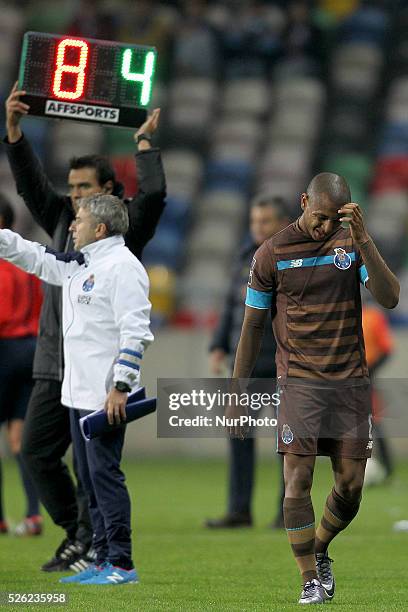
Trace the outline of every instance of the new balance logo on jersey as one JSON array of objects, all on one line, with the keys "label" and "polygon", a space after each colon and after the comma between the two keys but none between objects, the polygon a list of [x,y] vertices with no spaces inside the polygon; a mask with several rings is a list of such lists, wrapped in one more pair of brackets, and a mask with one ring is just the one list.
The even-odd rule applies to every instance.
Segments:
[{"label": "new balance logo on jersey", "polygon": [[291,268],[300,267],[303,265],[303,259],[293,259],[295,260],[291,260],[290,265]]}]

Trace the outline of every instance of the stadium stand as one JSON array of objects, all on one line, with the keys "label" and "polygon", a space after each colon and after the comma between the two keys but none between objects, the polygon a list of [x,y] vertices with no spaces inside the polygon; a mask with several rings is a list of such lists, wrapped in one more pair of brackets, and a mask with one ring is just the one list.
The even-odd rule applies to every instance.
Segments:
[{"label": "stadium stand", "polygon": [[[288,200],[293,215],[297,215],[299,195],[314,170],[332,170],[344,175],[351,185],[354,200],[362,204],[368,214],[369,228],[390,264],[402,273],[403,285],[401,305],[393,317],[396,322],[408,321],[408,257],[406,252],[408,171],[408,38],[408,8],[405,2],[342,0],[320,0],[314,3],[250,2],[137,2],[125,19],[123,10],[116,19],[109,3],[102,3],[104,9],[95,12],[95,3],[74,3],[26,2],[17,5],[1,2],[0,49],[0,98],[4,100],[15,77],[22,33],[29,29],[113,38],[133,42],[155,44],[159,49],[159,81],[156,86],[154,104],[163,107],[159,143],[162,149],[168,184],[168,203],[156,235],[144,253],[150,275],[157,324],[178,320],[178,313],[188,313],[187,320],[203,322],[203,314],[217,312],[225,291],[225,279],[233,254],[244,237],[250,195],[258,193],[281,195]],[[70,156],[98,151],[110,155],[128,194],[138,186],[132,161],[133,146],[132,131],[28,118],[24,120],[24,131],[51,172],[57,186],[64,189],[66,161]],[[11,196],[19,212],[19,223],[29,237],[40,235],[20,207],[1,153],[0,174],[4,191]],[[144,18],[143,32],[134,25]]]}]

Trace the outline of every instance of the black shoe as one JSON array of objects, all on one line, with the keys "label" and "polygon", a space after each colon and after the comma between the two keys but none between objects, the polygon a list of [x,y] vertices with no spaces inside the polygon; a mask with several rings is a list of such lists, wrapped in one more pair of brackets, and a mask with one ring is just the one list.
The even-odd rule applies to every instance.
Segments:
[{"label": "black shoe", "polygon": [[86,553],[81,555],[77,560],[70,564],[69,569],[75,572],[79,573],[83,571],[88,568],[91,564],[95,564],[97,556],[95,549],[91,546]]},{"label": "black shoe", "polygon": [[268,525],[269,528],[273,530],[278,530],[285,529],[284,520],[283,516],[277,516],[273,522]]},{"label": "black shoe", "polygon": [[83,543],[77,540],[75,541],[67,539],[66,537],[56,551],[54,557],[49,561],[44,564],[41,568],[42,571],[50,572],[57,571],[65,571],[69,569],[71,564],[78,560],[83,555],[87,548]]},{"label": "black shoe", "polygon": [[218,519],[208,519],[205,523],[205,527],[214,529],[225,528],[232,528],[251,527],[253,523],[251,515],[247,513],[230,513]]}]

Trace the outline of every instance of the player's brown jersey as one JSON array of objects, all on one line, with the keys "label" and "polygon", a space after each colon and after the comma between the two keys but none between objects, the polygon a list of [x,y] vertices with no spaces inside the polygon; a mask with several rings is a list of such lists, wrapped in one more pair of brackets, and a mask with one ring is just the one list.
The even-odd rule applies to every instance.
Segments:
[{"label": "player's brown jersey", "polygon": [[360,282],[365,284],[369,278],[357,246],[353,243],[349,229],[340,228],[324,241],[315,241],[300,228],[298,220],[265,242],[256,252],[252,263],[248,285],[246,304],[254,308],[272,309],[273,327],[278,347],[276,355],[277,375],[283,379],[294,378],[321,379],[343,381],[347,379],[368,376],[362,328]]}]

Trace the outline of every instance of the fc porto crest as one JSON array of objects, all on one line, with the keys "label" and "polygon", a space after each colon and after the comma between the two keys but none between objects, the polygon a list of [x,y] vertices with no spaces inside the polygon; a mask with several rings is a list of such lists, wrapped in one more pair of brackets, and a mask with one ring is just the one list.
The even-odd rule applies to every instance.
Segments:
[{"label": "fc porto crest", "polygon": [[351,258],[345,250],[341,248],[335,248],[334,251],[335,251],[334,262],[335,265],[338,269],[343,270],[350,268],[352,262]]},{"label": "fc porto crest", "polygon": [[89,292],[92,291],[93,288],[95,283],[95,278],[94,274],[91,274],[88,279],[85,280],[82,286],[82,290],[85,292]]},{"label": "fc porto crest", "polygon": [[282,432],[281,437],[283,442],[288,445],[292,443],[294,438],[293,432],[291,430],[288,424],[284,424],[282,428]]}]

